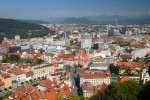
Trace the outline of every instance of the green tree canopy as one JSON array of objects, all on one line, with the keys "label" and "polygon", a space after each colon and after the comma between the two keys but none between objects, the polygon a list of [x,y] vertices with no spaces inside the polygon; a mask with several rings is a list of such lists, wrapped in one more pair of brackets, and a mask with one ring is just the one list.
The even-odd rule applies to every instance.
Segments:
[{"label": "green tree canopy", "polygon": [[139,93],[141,89],[140,85],[136,82],[134,81],[125,81],[127,82],[120,83],[118,82],[114,83],[114,82],[109,85],[105,90],[101,91],[100,90],[97,94],[90,98],[90,100],[135,100],[139,99],[137,98]]}]

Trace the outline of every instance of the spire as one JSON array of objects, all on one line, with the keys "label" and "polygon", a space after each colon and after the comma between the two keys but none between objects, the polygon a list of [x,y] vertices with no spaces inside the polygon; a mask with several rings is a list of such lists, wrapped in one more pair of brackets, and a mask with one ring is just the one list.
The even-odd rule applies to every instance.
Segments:
[{"label": "spire", "polygon": [[118,25],[117,18],[116,19],[116,27]]}]

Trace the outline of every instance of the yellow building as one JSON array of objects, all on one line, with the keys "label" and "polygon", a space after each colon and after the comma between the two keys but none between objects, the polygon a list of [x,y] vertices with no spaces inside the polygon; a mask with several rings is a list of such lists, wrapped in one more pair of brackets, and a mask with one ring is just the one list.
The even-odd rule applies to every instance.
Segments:
[{"label": "yellow building", "polygon": [[1,79],[3,83],[4,81],[4,87],[6,88],[10,88],[8,87],[12,86],[12,78],[9,74],[3,73],[0,74],[0,79]]}]

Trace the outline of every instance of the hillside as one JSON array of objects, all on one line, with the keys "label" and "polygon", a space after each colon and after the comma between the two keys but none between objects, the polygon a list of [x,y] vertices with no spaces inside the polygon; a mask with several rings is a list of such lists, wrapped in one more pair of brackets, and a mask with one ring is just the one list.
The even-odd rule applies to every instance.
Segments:
[{"label": "hillside", "polygon": [[20,35],[21,37],[21,38],[36,37],[48,35],[48,33],[53,34],[54,32],[45,27],[44,27],[40,25],[29,23],[17,20],[10,19],[6,19],[0,18],[0,39],[3,39],[5,37],[10,38],[14,38],[15,35]]}]

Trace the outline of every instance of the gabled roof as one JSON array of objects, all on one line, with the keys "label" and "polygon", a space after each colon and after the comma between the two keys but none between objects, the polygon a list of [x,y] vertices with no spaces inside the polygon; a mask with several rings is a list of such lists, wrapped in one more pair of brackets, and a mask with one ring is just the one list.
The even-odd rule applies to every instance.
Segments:
[{"label": "gabled roof", "polygon": [[123,76],[119,81],[119,82],[123,82],[131,80],[131,78],[127,76]]}]

